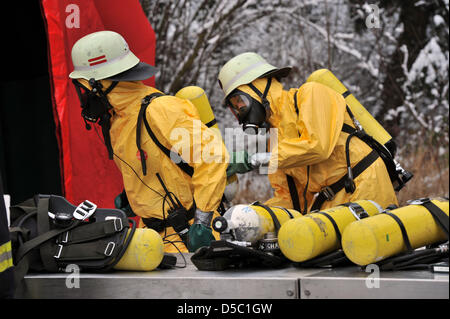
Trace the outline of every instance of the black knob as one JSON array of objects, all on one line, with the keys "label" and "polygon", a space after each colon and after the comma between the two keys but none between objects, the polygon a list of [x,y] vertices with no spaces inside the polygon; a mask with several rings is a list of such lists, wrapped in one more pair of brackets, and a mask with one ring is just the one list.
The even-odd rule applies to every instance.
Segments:
[{"label": "black knob", "polygon": [[221,233],[227,229],[228,225],[227,220],[223,217],[221,216],[214,219],[212,225],[213,229],[218,232]]},{"label": "black knob", "polygon": [[67,227],[71,225],[73,221],[73,216],[71,213],[61,212],[57,212],[53,221],[56,226],[61,227]]}]

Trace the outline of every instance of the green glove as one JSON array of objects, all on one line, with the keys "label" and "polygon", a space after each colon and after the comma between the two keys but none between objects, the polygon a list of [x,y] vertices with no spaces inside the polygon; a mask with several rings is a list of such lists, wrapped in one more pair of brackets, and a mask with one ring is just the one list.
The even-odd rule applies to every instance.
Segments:
[{"label": "green glove", "polygon": [[190,227],[188,233],[188,248],[189,252],[194,252],[201,247],[205,246],[209,246],[211,241],[216,239],[212,234],[212,230],[210,226],[213,213],[211,212],[204,212],[197,209],[195,213],[194,222]]},{"label": "green glove", "polygon": [[230,162],[227,169],[227,177],[231,176],[237,173],[242,174],[246,173],[254,169],[254,167],[250,164],[248,156],[248,153],[245,151],[240,151],[236,152],[231,152],[230,155]]},{"label": "green glove", "polygon": [[125,190],[122,190],[124,191],[115,197],[114,203],[116,208],[120,209],[126,213],[127,217],[134,217],[136,216],[130,206],[128,200]]}]

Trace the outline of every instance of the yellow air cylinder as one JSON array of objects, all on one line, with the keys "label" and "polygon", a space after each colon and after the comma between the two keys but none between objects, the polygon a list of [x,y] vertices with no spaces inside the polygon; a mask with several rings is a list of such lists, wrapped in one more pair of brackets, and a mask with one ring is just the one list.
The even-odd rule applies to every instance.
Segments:
[{"label": "yellow air cylinder", "polygon": [[201,121],[207,126],[219,130],[215,117],[205,91],[201,87],[195,86],[188,86],[179,90],[174,96],[191,101],[197,109],[199,113]]},{"label": "yellow air cylinder", "polygon": [[[155,230],[147,228],[136,228],[135,232],[124,254],[117,264],[113,268],[117,270],[140,271],[150,271],[158,267],[162,260],[164,255],[164,247],[162,238]],[[128,230],[127,239],[129,235],[130,230]]]},{"label": "yellow air cylinder", "polygon": [[[339,238],[331,221],[324,213],[330,216],[335,222],[341,234],[348,225],[359,218],[358,213],[354,210],[356,209],[341,205],[324,210],[320,212],[310,213],[301,217],[287,221],[280,229],[278,236],[278,243],[282,253],[290,260],[296,262],[302,262],[339,249],[341,245]],[[380,213],[383,209],[376,203],[370,200],[359,200],[352,203],[359,205],[367,215],[372,216]]]},{"label": "yellow air cylinder", "polygon": [[[342,245],[344,252],[349,259],[356,264],[363,266],[377,262],[400,253],[406,251],[406,247],[399,224],[390,216],[386,214],[379,214],[379,215],[361,220],[353,223],[346,228],[342,237]],[[446,235],[436,222],[430,212],[423,205],[409,205],[390,211],[394,215],[400,219],[404,226],[413,249],[421,247],[446,240]],[[449,215],[449,204],[448,200],[437,198],[430,201],[444,211],[447,216]]]},{"label": "yellow air cylinder", "polygon": [[[176,97],[189,100],[198,110],[201,122],[213,130],[217,135],[221,139],[223,139],[221,134],[211,106],[209,102],[208,98],[205,92],[201,87],[195,86],[188,86],[179,90],[175,95]],[[228,177],[225,192],[225,197],[229,202],[234,198],[239,188],[239,182],[236,174]]]},{"label": "yellow air cylinder", "polygon": [[[256,205],[242,205],[236,205],[227,210],[223,216],[214,219],[212,225],[215,230],[221,234],[221,239],[228,239],[227,234],[233,234],[233,239],[242,242],[247,242],[254,244],[259,240],[265,237],[263,236],[270,232],[275,232],[275,226],[271,215],[266,208]],[[270,208],[280,223],[282,225],[292,218],[299,218],[302,214],[294,210],[270,206]]]},{"label": "yellow air cylinder", "polygon": [[[395,144],[391,136],[381,125],[364,107],[350,92],[345,98],[346,102],[354,116],[361,125],[365,131],[381,144],[385,146],[391,153],[395,153]],[[346,87],[342,84],[330,70],[326,69],[319,69],[311,74],[308,78],[306,82],[315,82],[320,83],[332,89],[342,95],[348,91]]]}]

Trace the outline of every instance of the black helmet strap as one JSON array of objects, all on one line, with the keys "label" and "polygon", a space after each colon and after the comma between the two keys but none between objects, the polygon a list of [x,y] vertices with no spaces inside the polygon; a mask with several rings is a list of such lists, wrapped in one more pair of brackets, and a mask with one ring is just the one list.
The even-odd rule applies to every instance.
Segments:
[{"label": "black helmet strap", "polygon": [[272,78],[270,77],[268,78],[267,79],[267,83],[264,92],[262,93],[251,83],[248,84],[248,85],[261,99],[262,104],[266,112],[266,118],[269,116],[270,112],[270,104],[268,100],[267,99],[267,95],[269,91],[271,84]]}]

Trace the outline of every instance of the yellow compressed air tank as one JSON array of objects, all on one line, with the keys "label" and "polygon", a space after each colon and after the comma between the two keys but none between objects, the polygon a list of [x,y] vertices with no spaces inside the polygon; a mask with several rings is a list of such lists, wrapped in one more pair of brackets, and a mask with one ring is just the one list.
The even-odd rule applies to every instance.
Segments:
[{"label": "yellow compressed air tank", "polygon": [[179,90],[174,96],[191,101],[197,109],[199,113],[201,121],[207,126],[219,130],[215,117],[205,91],[201,87],[195,86],[188,86]]},{"label": "yellow compressed air tank", "polygon": [[[386,214],[379,214],[379,215],[364,219],[353,223],[348,226],[343,233],[342,240],[342,245],[344,252],[349,259],[356,264],[363,266],[377,262],[400,253],[407,250],[400,227],[394,218]],[[411,204],[388,212],[398,217],[405,228],[412,248],[414,249],[435,243],[446,240],[446,236],[444,232],[439,226],[429,211],[422,205]],[[430,201],[440,208],[448,217],[449,213],[449,203],[447,199],[435,198]]]},{"label": "yellow compressed air tank", "polygon": [[[113,268],[117,270],[142,271],[150,271],[159,266],[164,256],[164,247],[162,238],[155,230],[148,228],[136,228],[129,245],[124,254],[119,261]],[[130,233],[128,229],[127,240]]]},{"label": "yellow compressed air tank", "polygon": [[[215,132],[220,139],[223,139],[221,134],[214,114],[205,91],[201,87],[195,86],[188,86],[179,90],[175,95],[176,97],[189,100],[197,109],[199,113],[200,119],[202,122],[204,124]],[[230,201],[234,198],[239,188],[239,183],[238,178],[236,174],[235,174],[228,177],[225,191],[224,195],[227,200]]]},{"label": "yellow compressed air tank", "polygon": [[303,215],[293,209],[287,209],[279,207],[267,206],[255,203],[250,205],[236,205],[227,210],[223,216],[218,217],[213,220],[212,225],[217,232],[221,233],[221,239],[229,239],[231,233],[233,240],[241,242],[248,242],[252,244],[256,243],[258,240],[263,239],[266,234],[275,232],[275,225],[268,208],[274,214],[281,225],[293,218],[297,218]]},{"label": "yellow compressed air tank", "polygon": [[[319,212],[314,212],[298,218],[287,221],[280,229],[278,236],[278,243],[282,253],[290,260],[296,262],[301,262],[309,260],[321,255],[337,250],[341,247],[339,236],[348,225],[356,220],[365,216],[372,216],[378,214],[383,211],[382,207],[370,200],[359,200],[352,203],[346,204],[323,210]],[[338,235],[333,224],[329,217],[334,221],[339,230]]]},{"label": "yellow compressed air tank", "polygon": [[381,144],[385,146],[391,153],[394,157],[395,149],[395,143],[390,135],[383,127],[364,107],[347,89],[336,77],[329,69],[319,69],[311,74],[308,78],[306,82],[315,82],[320,83],[332,89],[340,94],[344,95],[346,102],[354,116],[361,125],[365,131]]}]

